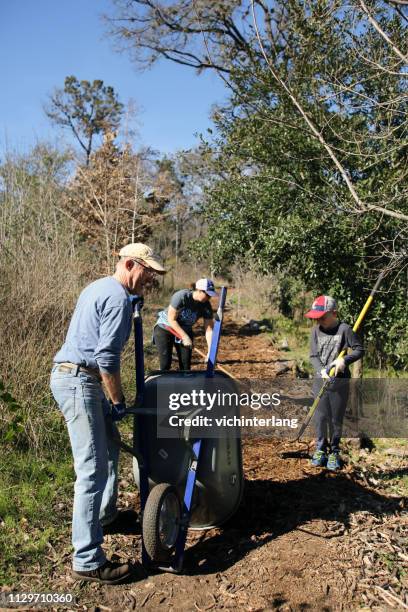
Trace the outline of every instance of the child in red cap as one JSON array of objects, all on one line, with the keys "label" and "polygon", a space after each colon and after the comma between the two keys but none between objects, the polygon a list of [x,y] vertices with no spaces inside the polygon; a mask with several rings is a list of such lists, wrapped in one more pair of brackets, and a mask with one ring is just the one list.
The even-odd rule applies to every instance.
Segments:
[{"label": "child in red cap", "polygon": [[[329,378],[330,368],[335,368],[335,378],[321,397],[319,404],[314,415],[314,421],[316,429],[316,449],[311,461],[312,465],[320,467],[326,467],[331,470],[337,470],[341,468],[340,455],[340,443],[342,432],[342,426],[348,399],[350,374],[349,365],[362,357],[364,352],[361,340],[348,324],[337,320],[337,306],[335,300],[329,296],[321,295],[315,299],[310,310],[305,316],[311,319],[315,319],[317,324],[311,331],[310,346],[310,359],[315,371],[313,390],[314,398],[318,394],[325,380]],[[350,348],[352,352],[342,357],[338,356],[343,350]]]}]

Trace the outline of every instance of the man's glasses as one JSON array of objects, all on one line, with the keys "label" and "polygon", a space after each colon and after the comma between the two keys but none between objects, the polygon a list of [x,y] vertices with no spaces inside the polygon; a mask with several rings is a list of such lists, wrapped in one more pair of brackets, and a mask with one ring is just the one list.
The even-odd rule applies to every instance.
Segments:
[{"label": "man's glasses", "polygon": [[143,267],[146,272],[149,276],[153,277],[156,275],[156,271],[152,268],[145,265],[141,260],[132,258],[132,261],[139,264],[142,268]]}]

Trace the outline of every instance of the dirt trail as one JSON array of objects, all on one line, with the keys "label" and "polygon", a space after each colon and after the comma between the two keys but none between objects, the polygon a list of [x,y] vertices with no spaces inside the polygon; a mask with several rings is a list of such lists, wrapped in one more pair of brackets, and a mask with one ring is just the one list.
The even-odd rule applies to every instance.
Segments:
[{"label": "dirt trail", "polygon": [[[385,524],[399,515],[402,500],[375,491],[367,482],[357,478],[350,465],[337,475],[311,468],[307,458],[282,459],[277,450],[279,442],[272,440],[250,440],[243,443],[245,487],[242,503],[236,515],[222,528],[203,532],[190,532],[183,576],[157,573],[125,585],[109,587],[86,583],[77,584],[55,572],[54,587],[75,592],[83,609],[96,610],[218,610],[225,609],[248,610],[279,610],[283,612],[306,610],[355,610],[362,598],[360,581],[365,561],[360,557],[361,545],[353,548],[354,534],[373,522]],[[266,334],[248,335],[227,317],[219,356],[220,362],[240,377],[270,377],[280,369],[280,354],[269,344]],[[140,560],[141,540],[139,527],[131,511],[119,532],[105,537],[106,551],[118,559]],[[125,476],[120,486],[120,505],[129,510],[137,505],[138,497],[132,482],[130,457],[123,457],[122,472]],[[71,560],[67,555],[65,565],[68,574]],[[376,601],[385,602],[373,590]]]},{"label": "dirt trail", "polygon": [[[262,378],[273,377],[281,369],[281,362],[288,363],[282,357],[277,350],[268,340],[265,334],[258,334],[251,331],[247,325],[240,325],[231,319],[230,315],[227,310],[218,357],[218,362],[227,369],[235,376],[239,378]],[[198,337],[196,343],[197,347],[204,351],[205,349],[205,343],[202,337]],[[193,359],[193,365],[199,365],[199,358]]]}]

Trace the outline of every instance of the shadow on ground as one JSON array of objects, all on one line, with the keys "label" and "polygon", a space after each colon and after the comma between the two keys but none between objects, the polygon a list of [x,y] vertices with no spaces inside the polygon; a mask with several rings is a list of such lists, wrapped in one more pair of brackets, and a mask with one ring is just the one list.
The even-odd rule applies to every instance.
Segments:
[{"label": "shadow on ground", "polygon": [[103,527],[103,534],[106,535],[120,534],[123,535],[141,535],[141,527],[139,521],[139,516],[137,512],[133,510],[122,510],[115,521],[107,526]]},{"label": "shadow on ground", "polygon": [[[350,514],[360,511],[368,511],[378,516],[395,513],[400,508],[399,499],[386,497],[367,489],[344,474],[330,474],[324,472],[305,478],[283,482],[269,480],[246,480],[243,500],[237,513],[224,527],[222,533],[199,542],[187,550],[185,557],[185,570],[191,574],[200,574],[221,572],[232,566],[251,550],[265,544],[278,536],[297,529],[303,530],[302,526],[311,521],[336,521],[340,528],[349,528]],[[327,535],[314,533],[315,537],[330,537],[330,531]]]}]

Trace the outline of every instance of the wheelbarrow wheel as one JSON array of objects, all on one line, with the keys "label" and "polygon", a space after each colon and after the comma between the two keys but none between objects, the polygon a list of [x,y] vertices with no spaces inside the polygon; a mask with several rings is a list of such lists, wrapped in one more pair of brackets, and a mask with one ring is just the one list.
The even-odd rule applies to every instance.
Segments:
[{"label": "wheelbarrow wheel", "polygon": [[152,562],[156,563],[168,561],[174,550],[180,528],[181,510],[180,502],[176,488],[168,483],[161,483],[153,488],[149,495],[144,509],[143,518],[143,540],[146,551]]}]

